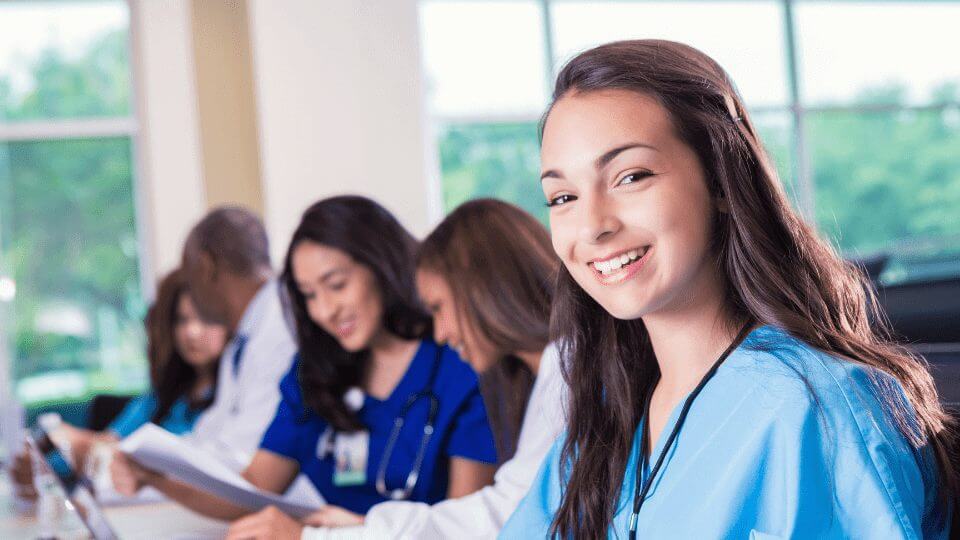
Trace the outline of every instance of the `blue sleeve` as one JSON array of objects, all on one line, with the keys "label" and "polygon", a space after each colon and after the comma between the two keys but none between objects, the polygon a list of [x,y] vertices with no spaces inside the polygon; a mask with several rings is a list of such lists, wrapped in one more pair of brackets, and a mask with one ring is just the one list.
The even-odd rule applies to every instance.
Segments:
[{"label": "blue sleeve", "polygon": [[555,512],[559,503],[560,487],[558,468],[560,448],[564,441],[566,435],[561,434],[546,456],[529,490],[507,521],[500,533],[499,538],[509,540],[524,540],[530,538],[547,538],[550,526]]},{"label": "blue sleeve", "polygon": [[[818,460],[823,470],[832,471],[833,481],[820,492],[834,496],[845,536],[857,536],[863,538],[937,538],[943,531],[943,523],[936,519],[936,509],[930,505],[933,494],[924,479],[928,472],[926,463],[922,456],[927,449],[914,450],[874,390],[886,386],[906,403],[902,388],[890,376],[877,373],[874,378],[875,388],[865,369],[851,369],[844,381],[838,373],[837,378],[851,387],[842,393],[823,392],[818,396],[832,414],[826,430],[821,421],[815,434],[812,429],[805,430],[801,451],[805,463]],[[800,493],[806,494],[805,486],[812,481],[800,482]],[[796,508],[798,517],[804,515],[804,508]],[[812,426],[812,419],[805,426]]]},{"label": "blue sleeve", "polygon": [[[784,385],[776,388],[785,401],[774,410],[776,420],[756,443],[762,445],[761,460],[765,465],[751,481],[764,495],[756,508],[739,507],[735,511],[755,515],[754,527],[783,538],[844,537],[898,539],[940,538],[944,524],[933,519],[930,494],[924,483],[924,462],[902,434],[877,393],[867,369],[837,362],[826,364],[818,355],[806,358],[809,364],[805,375],[813,390],[812,394],[796,384],[793,390]],[[879,373],[876,378],[882,383],[890,378]],[[743,455],[756,455],[748,450]]]},{"label": "blue sleeve", "polygon": [[465,399],[452,425],[447,451],[447,455],[451,457],[459,457],[479,462],[497,464],[497,455],[493,435],[489,423],[484,403],[478,387],[474,386]]},{"label": "blue sleeve", "polygon": [[167,414],[159,421],[159,425],[168,431],[174,434],[181,435],[191,432],[196,421],[202,412],[197,410],[191,409],[186,397],[181,397],[173,403]]},{"label": "blue sleeve", "polygon": [[296,460],[297,456],[296,448],[298,428],[303,407],[296,375],[298,363],[294,362],[292,368],[280,383],[281,398],[274,417],[262,438],[260,448]]},{"label": "blue sleeve", "polygon": [[137,397],[128,402],[116,419],[108,426],[108,430],[113,431],[118,437],[123,438],[127,436],[140,427],[150,421],[156,409],[157,403],[156,397],[152,392],[144,395]]}]

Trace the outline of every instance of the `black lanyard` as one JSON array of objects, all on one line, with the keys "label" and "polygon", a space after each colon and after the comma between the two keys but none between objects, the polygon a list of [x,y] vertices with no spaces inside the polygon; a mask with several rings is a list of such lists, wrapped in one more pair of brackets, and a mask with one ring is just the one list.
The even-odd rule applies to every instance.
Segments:
[{"label": "black lanyard", "polygon": [[642,482],[642,477],[641,473],[647,462],[646,449],[649,444],[650,404],[652,393],[657,381],[652,385],[645,398],[644,405],[644,425],[641,439],[634,494],[633,509],[629,524],[629,540],[635,540],[639,513],[656,476],[660,469],[669,450],[678,435],[693,402],[704,387],[716,372],[720,365],[746,337],[752,325],[748,323],[740,331],[733,341],[714,363],[685,401],[675,425],[668,437],[662,450],[648,476],[646,482]]}]

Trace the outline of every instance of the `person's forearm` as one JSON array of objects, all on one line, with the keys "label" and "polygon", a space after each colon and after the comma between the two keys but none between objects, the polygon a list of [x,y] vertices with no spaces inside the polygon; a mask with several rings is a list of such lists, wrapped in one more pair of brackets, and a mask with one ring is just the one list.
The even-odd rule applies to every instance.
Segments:
[{"label": "person's forearm", "polygon": [[231,521],[249,514],[251,510],[235,504],[214,495],[207,493],[187,484],[162,476],[150,479],[147,483],[171,499],[196,512],[212,518],[227,521]]},{"label": "person's forearm", "polygon": [[492,484],[496,470],[496,466],[463,458],[455,457],[450,459],[450,469],[447,494],[448,499],[460,498],[475,492],[484,487]]}]

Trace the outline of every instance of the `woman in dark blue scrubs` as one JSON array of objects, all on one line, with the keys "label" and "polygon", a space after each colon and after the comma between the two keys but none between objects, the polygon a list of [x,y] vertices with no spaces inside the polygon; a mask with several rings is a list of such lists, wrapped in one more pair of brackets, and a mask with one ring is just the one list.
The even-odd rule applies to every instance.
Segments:
[{"label": "woman in dark blue scrubs", "polygon": [[[494,461],[495,454],[483,404],[477,391],[476,376],[450,348],[442,347],[427,339],[422,341],[409,367],[393,391],[385,399],[366,395],[357,414],[364,427],[361,433],[369,433],[369,451],[364,470],[352,469],[356,479],[352,481],[341,466],[338,472],[335,437],[351,436],[333,431],[329,422],[313,412],[304,402],[297,378],[303,359],[299,361],[281,383],[282,401],[278,413],[263,439],[261,449],[295,461],[329,503],[360,513],[389,498],[377,490],[376,481],[395,422],[410,396],[429,386],[428,381],[436,369],[433,387],[439,402],[433,433],[426,445],[417,481],[404,499],[432,503],[445,499],[449,492],[450,459],[465,459],[479,462]],[[387,493],[403,489],[412,470],[429,413],[429,401],[424,397],[408,412],[383,474]],[[362,463],[365,449],[357,448]]]},{"label": "woman in dark blue scrubs", "polygon": [[264,435],[259,459],[255,457],[250,467],[273,463],[285,472],[298,470],[306,474],[328,502],[360,513],[385,500],[402,499],[432,502],[474,491],[490,482],[497,456],[475,373],[451,349],[439,346],[430,339],[432,321],[417,299],[414,283],[415,240],[384,208],[362,197],[338,197],[322,201],[307,210],[291,241],[282,278],[297,331],[299,354],[294,366],[281,383],[281,402],[274,420]]},{"label": "woman in dark blue scrubs", "polygon": [[[277,493],[285,492],[302,471],[329,503],[361,514],[379,502],[401,499],[430,503],[469,494],[491,483],[498,457],[475,372],[452,350],[432,342],[432,320],[417,298],[414,278],[416,241],[388,211],[368,198],[345,196],[321,200],[306,211],[288,249],[282,280],[286,303],[296,328],[299,351],[290,371],[281,383],[281,402],[257,452],[242,476],[259,488]],[[236,519],[250,511],[171,480],[150,477],[151,473],[131,464],[138,484],[148,483],[196,511],[222,519]],[[287,517],[281,530],[270,530],[256,537],[298,538],[302,525]]]}]

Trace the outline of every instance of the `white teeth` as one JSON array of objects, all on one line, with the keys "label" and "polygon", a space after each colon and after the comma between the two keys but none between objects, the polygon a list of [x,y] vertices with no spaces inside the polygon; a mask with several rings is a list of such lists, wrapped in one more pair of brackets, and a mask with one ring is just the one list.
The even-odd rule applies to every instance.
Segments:
[{"label": "white teeth", "polygon": [[644,255],[649,248],[644,248],[640,249],[634,249],[620,255],[612,257],[608,260],[602,261],[595,261],[593,264],[595,269],[605,275],[607,275],[636,260]]}]

